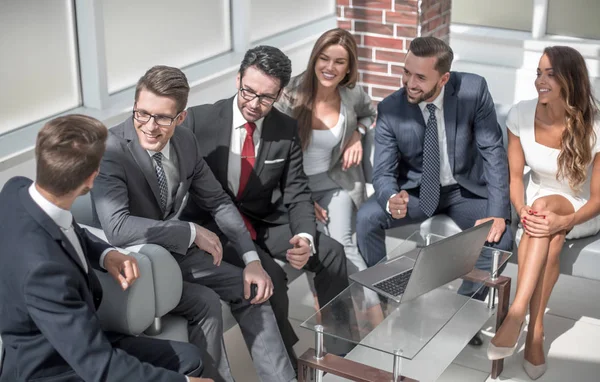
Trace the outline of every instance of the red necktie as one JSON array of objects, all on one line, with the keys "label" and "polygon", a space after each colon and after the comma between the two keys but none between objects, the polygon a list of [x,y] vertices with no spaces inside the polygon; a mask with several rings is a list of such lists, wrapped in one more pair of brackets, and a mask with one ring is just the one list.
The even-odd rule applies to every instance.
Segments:
[{"label": "red necktie", "polygon": [[[238,200],[239,200],[245,189],[253,169],[255,162],[255,148],[253,138],[253,134],[256,128],[256,124],[252,122],[247,122],[244,126],[246,130],[246,135],[241,152],[241,169],[239,187],[237,195]],[[253,240],[256,240],[256,232],[247,217],[240,211],[246,226]]]}]

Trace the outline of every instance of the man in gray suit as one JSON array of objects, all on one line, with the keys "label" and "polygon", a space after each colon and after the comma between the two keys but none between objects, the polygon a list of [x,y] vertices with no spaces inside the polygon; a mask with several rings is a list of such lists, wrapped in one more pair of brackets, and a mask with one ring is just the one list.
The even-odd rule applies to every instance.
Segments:
[{"label": "man in gray suit", "polygon": [[[445,42],[434,37],[420,37],[412,41],[405,59],[402,88],[384,99],[378,106],[378,116],[375,131],[375,157],[373,181],[375,195],[360,207],[357,219],[357,236],[359,249],[368,266],[374,265],[386,255],[384,230],[422,221],[435,214],[446,213],[462,230],[490,220],[494,222],[487,239],[488,244],[506,250],[512,250],[512,234],[509,226],[510,210],[507,155],[503,145],[502,133],[497,121],[492,98],[482,77],[467,73],[449,72],[454,54]],[[480,285],[465,281],[459,290],[461,294],[470,295],[479,290]],[[491,270],[491,258],[482,256],[477,263],[477,269]],[[475,298],[484,299],[487,292],[485,287]],[[480,339],[474,338],[472,344],[481,345]]]},{"label": "man in gray suit", "polygon": [[[272,294],[272,282],[262,267],[253,242],[237,209],[210,170],[199,151],[198,144],[192,132],[179,126],[186,117],[186,107],[189,87],[186,77],[179,69],[163,66],[152,67],[139,81],[136,90],[133,116],[110,130],[107,146],[92,196],[99,221],[110,243],[117,246],[128,246],[143,243],[154,243],[167,248],[180,265],[184,281],[182,299],[172,313],[186,317],[190,325],[190,339],[202,349],[208,349],[204,355],[205,374],[217,380],[232,381],[229,364],[223,348],[221,307],[219,298],[229,303],[233,314],[240,326],[261,381],[291,381],[296,376],[288,358],[270,305],[266,302]],[[181,221],[175,218],[188,192],[190,199],[213,216],[220,230],[225,234],[245,265],[244,270],[222,261],[223,249],[219,238],[212,232],[196,224]],[[257,288],[251,293],[253,284]]]}]

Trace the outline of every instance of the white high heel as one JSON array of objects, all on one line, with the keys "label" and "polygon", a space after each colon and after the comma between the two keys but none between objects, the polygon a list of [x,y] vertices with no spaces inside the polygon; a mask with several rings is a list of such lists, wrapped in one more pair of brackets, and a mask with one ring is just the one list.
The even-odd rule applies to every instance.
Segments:
[{"label": "white high heel", "polygon": [[523,367],[528,376],[533,380],[537,380],[539,378],[546,372],[547,368],[547,364],[545,363],[538,365],[534,365],[528,361],[524,359]]},{"label": "white high heel", "polygon": [[500,347],[493,345],[490,341],[487,351],[487,356],[489,360],[497,360],[506,358],[510,356],[514,353],[519,342],[520,335],[521,335],[524,324],[524,321],[520,326],[518,338],[513,347]]}]

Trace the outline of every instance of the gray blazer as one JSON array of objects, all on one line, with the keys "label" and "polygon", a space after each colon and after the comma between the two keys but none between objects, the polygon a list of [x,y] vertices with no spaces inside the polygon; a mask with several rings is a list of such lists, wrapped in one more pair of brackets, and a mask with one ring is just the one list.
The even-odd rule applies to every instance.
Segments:
[{"label": "gray blazer", "polygon": [[[357,208],[359,207],[366,198],[365,177],[362,166],[352,167],[346,171],[342,171],[342,162],[343,150],[350,139],[354,131],[357,130],[358,122],[370,129],[376,117],[376,111],[369,96],[358,84],[355,88],[339,87],[339,92],[344,109],[344,123],[341,142],[332,150],[331,164],[327,174],[335,183],[348,192]],[[275,107],[284,113],[293,116],[293,105],[304,74],[301,74],[291,79],[290,83],[284,90],[283,94],[275,105]]]},{"label": "gray blazer", "polygon": [[152,159],[139,143],[132,118],[110,129],[106,151],[101,161],[100,172],[94,183],[92,195],[96,214],[109,242],[120,247],[146,243],[161,245],[171,252],[186,255],[190,238],[190,227],[188,222],[181,221],[173,218],[180,208],[187,192],[197,206],[211,214],[222,232],[226,235],[240,256],[249,251],[255,250],[253,242],[236,207],[216,179],[200,153],[196,139],[191,131],[181,126],[177,127],[170,141],[178,157],[180,180],[173,203],[173,208],[166,216],[160,205],[160,193]]}]

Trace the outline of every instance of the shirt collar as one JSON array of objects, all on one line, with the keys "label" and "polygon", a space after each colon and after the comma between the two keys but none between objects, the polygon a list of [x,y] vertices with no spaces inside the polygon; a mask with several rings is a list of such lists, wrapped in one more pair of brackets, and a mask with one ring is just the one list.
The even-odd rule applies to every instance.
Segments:
[{"label": "shirt collar", "polygon": [[56,223],[59,227],[65,230],[69,229],[72,225],[73,219],[71,212],[63,209],[55,205],[44,197],[35,187],[35,183],[32,183],[28,190],[30,195],[35,203]]},{"label": "shirt collar", "polygon": [[[238,107],[238,95],[236,94],[233,101],[233,129],[239,128],[244,126],[247,121],[246,121]],[[254,122],[256,125],[256,131],[261,132],[264,119],[264,117]]]},{"label": "shirt collar", "polygon": [[[169,140],[160,152],[161,152],[166,159],[169,159],[170,147],[170,140]],[[157,152],[150,150],[146,150],[150,157],[154,157],[152,156],[157,153]]]},{"label": "shirt collar", "polygon": [[422,112],[425,112],[426,108],[427,105],[431,103],[435,105],[437,109],[442,110],[443,110],[443,103],[445,91],[445,85],[441,90],[439,95],[432,101],[434,102],[428,102],[424,101],[419,103],[419,107],[421,108]]}]

